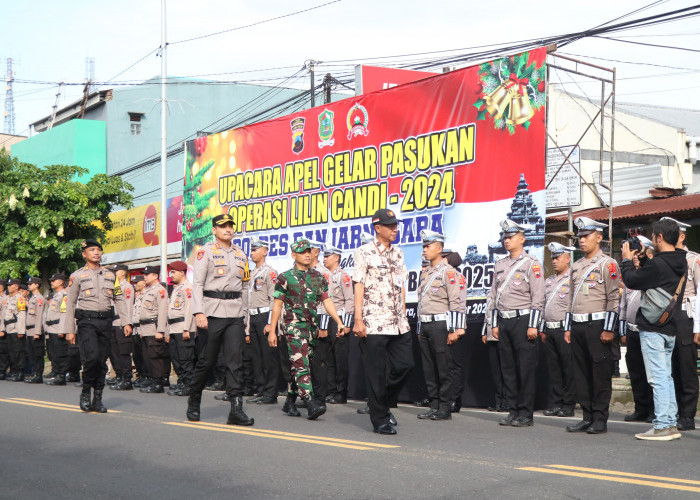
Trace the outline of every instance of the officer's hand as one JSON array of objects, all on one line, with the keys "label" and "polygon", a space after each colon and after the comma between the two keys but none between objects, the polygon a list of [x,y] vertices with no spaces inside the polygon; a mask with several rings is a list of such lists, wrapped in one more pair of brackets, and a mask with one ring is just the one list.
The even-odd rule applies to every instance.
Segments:
[{"label": "officer's hand", "polygon": [[270,330],[269,334],[268,335],[268,343],[270,347],[277,347],[277,338],[273,330]]},{"label": "officer's hand", "polygon": [[343,335],[346,335],[350,333],[350,327],[347,327],[347,326],[342,329],[343,333]]},{"label": "officer's hand", "polygon": [[170,342],[170,336],[171,335],[167,334],[165,336],[165,342],[168,343]]},{"label": "officer's hand", "polygon": [[565,331],[564,334],[564,339],[567,344],[570,344],[571,342],[571,332],[569,331]]},{"label": "officer's hand", "polygon": [[621,345],[626,345],[626,336],[621,336],[620,339]]},{"label": "officer's hand", "polygon": [[164,334],[160,332],[156,332],[155,338],[158,340],[162,340],[164,338]]},{"label": "officer's hand", "polygon": [[449,334],[448,332],[447,343],[448,345],[452,345],[454,343],[458,340],[459,336],[457,333],[458,332],[450,332]]},{"label": "officer's hand", "polygon": [[611,343],[614,337],[614,336],[613,332],[605,331],[603,331],[600,336],[601,342],[606,343]]},{"label": "officer's hand", "polygon": [[35,334],[33,337],[34,340],[39,340],[40,336],[41,335]]},{"label": "officer's hand", "polygon": [[5,336],[5,332],[4,331],[0,331],[0,338],[4,337]]},{"label": "officer's hand", "polygon": [[362,319],[356,320],[353,329],[354,332],[357,337],[363,338],[367,336],[367,330],[363,320]]},{"label": "officer's hand", "polygon": [[482,343],[486,344],[487,342],[487,337],[488,336],[484,335],[480,338],[482,338]]},{"label": "officer's hand", "polygon": [[64,339],[65,338],[65,334],[58,334],[58,338],[60,339]]},{"label": "officer's hand", "polygon": [[208,321],[206,316],[202,313],[199,313],[195,315],[196,323],[197,328],[206,329],[208,328]]},{"label": "officer's hand", "polygon": [[546,333],[544,332],[540,332],[540,336],[543,343],[547,342],[546,341]]},{"label": "officer's hand", "polygon": [[266,335],[270,333],[271,329],[271,325],[270,324],[266,324],[264,328],[264,332]]},{"label": "officer's hand", "polygon": [[535,340],[537,337],[538,333],[537,328],[528,328],[527,331],[527,336],[528,340]]},{"label": "officer's hand", "polygon": [[328,336],[328,330],[319,330],[319,338],[327,338]]},{"label": "officer's hand", "polygon": [[17,336],[18,334],[18,338],[24,338],[25,336],[25,334],[19,334],[18,332]]},{"label": "officer's hand", "polygon": [[190,332],[186,330],[184,330],[183,333],[183,340],[189,340],[190,338]]},{"label": "officer's hand", "polygon": [[700,346],[700,333],[695,333],[694,336],[694,340],[695,344]]},{"label": "officer's hand", "polygon": [[492,334],[495,339],[499,339],[499,328],[497,327],[493,328],[492,329]]},{"label": "officer's hand", "polygon": [[124,335],[128,337],[129,336],[133,333],[133,329],[131,325],[125,325],[123,329],[124,333]]},{"label": "officer's hand", "polygon": [[74,345],[76,342],[75,334],[66,334],[66,339],[69,344]]},{"label": "officer's hand", "polygon": [[251,342],[250,335],[246,335],[245,338],[245,342],[246,344],[250,344]]}]

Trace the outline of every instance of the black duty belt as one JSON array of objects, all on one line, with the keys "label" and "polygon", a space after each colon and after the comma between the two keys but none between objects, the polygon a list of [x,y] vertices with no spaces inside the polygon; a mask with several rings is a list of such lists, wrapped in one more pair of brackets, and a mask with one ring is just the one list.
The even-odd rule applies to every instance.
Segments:
[{"label": "black duty belt", "polygon": [[48,320],[46,321],[46,325],[49,326],[55,325],[60,323],[60,320],[58,319],[54,320]]},{"label": "black duty belt", "polygon": [[90,311],[79,309],[75,309],[75,317],[78,319],[88,318],[89,319],[113,319],[114,314],[113,314],[112,310],[100,311]]},{"label": "black duty belt", "polygon": [[206,297],[214,298],[218,299],[231,300],[240,298],[242,296],[241,292],[229,292],[211,291],[206,290],[202,293]]},{"label": "black duty belt", "polygon": [[115,314],[112,318],[114,320],[116,320],[120,318],[120,316]]},{"label": "black duty belt", "polygon": [[18,321],[17,317],[12,318],[14,319],[6,320],[5,319],[4,324],[7,325],[15,323]]},{"label": "black duty belt", "polygon": [[36,326],[34,325],[26,325],[26,329],[32,329]]},{"label": "black duty belt", "polygon": [[156,323],[157,319],[158,318],[151,318],[149,319],[141,319],[139,325],[151,324]]},{"label": "black duty belt", "polygon": [[133,323],[133,325],[131,326],[135,327],[139,327],[140,325],[140,323]]},{"label": "black duty belt", "polygon": [[174,324],[182,322],[184,322],[185,318],[183,317],[178,317],[176,318],[169,318],[168,320],[168,324]]}]

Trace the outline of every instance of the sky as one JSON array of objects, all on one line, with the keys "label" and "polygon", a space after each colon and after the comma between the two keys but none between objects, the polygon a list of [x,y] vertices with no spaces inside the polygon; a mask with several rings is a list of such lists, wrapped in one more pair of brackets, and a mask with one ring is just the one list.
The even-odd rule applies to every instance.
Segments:
[{"label": "sky", "polygon": [[[466,54],[472,47],[556,35],[591,28],[654,2],[653,6],[624,20],[690,7],[694,2],[677,0],[614,1],[592,0],[576,2],[558,0],[481,2],[448,0],[414,1],[328,0],[266,1],[214,0],[167,0],[168,75],[231,81],[261,80],[272,85],[291,75],[288,85],[307,86],[308,74],[301,69],[310,58],[322,62],[316,71],[337,76],[352,74],[354,65],[365,62],[378,65],[435,58],[443,54],[408,55],[460,49]],[[86,56],[94,58],[96,82],[108,82],[103,86],[138,82],[160,74],[160,58],[152,54],[137,62],[160,46],[161,2],[154,0],[123,0],[111,2],[36,0],[32,2],[11,2],[3,6],[0,33],[0,73],[5,74],[6,58],[13,58],[16,134],[27,135],[29,123],[51,114],[60,81],[75,84],[65,86],[59,98],[59,107],[81,98]],[[623,40],[688,48],[695,51],[652,47],[598,38],[584,39],[562,47],[559,51],[603,66],[617,68],[617,99],[622,102],[700,109],[700,17],[684,20],[612,35]],[[600,87],[567,75],[551,81],[574,93],[599,97]],[[181,43],[175,42],[248,25],[324,4],[329,5],[238,30]],[[384,56],[403,56],[384,59],[370,59]],[[222,116],[231,111],[222,108]]]}]

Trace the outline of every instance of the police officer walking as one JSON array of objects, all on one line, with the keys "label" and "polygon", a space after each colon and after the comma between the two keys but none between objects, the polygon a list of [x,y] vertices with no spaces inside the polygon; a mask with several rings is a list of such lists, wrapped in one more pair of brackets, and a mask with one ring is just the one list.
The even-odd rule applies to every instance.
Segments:
[{"label": "police officer walking", "polygon": [[37,277],[30,277],[28,281],[28,287],[31,294],[27,304],[26,345],[27,355],[31,368],[31,376],[25,379],[25,383],[42,383],[43,379],[45,347],[42,326],[45,300],[41,293],[41,279]]},{"label": "police officer walking", "polygon": [[[80,408],[86,412],[92,411],[105,414],[108,410],[103,406],[102,397],[105,383],[106,365],[109,349],[115,306],[118,301],[125,300],[120,290],[115,290],[115,274],[101,265],[102,245],[94,239],[87,239],[82,242],[82,256],[87,265],[75,271],[70,277],[66,313],[66,337],[69,343],[73,344],[77,342],[79,346],[83,365],[83,382],[80,400]],[[130,333],[131,325],[126,323],[123,328]]]},{"label": "police officer walking", "polygon": [[456,270],[446,262],[442,255],[445,238],[442,234],[424,229],[420,234],[423,246],[423,257],[430,262],[430,267],[422,273],[418,289],[418,329],[424,374],[431,408],[426,412],[418,415],[418,419],[445,420],[451,419],[451,407],[454,401],[454,381],[451,375],[453,360],[453,346],[465,332],[466,322],[465,309],[467,304],[461,300],[460,285]]},{"label": "police officer walking", "polygon": [[569,338],[572,345],[577,402],[582,406],[583,419],[576,424],[565,427],[568,432],[586,432],[590,434],[606,433],[610,399],[612,394],[612,378],[615,366],[615,360],[619,358],[619,347],[615,345],[613,332],[618,317],[619,293],[619,271],[617,263],[601,251],[600,246],[606,225],[585,217],[580,217],[575,220],[580,247],[585,255],[574,263],[571,274],[572,286],[572,323]]},{"label": "police officer walking", "polygon": [[537,340],[538,328],[544,305],[544,294],[545,290],[541,263],[524,251],[525,235],[525,228],[508,219],[501,222],[505,247],[509,255],[496,262],[494,269],[494,280],[488,297],[493,335],[499,339],[499,351],[502,370],[504,389],[510,410],[508,416],[500,421],[499,425],[519,427],[532,426],[536,391]]},{"label": "police officer walking", "polygon": [[250,277],[248,260],[242,249],[232,243],[234,233],[233,218],[228,214],[220,214],[212,219],[214,241],[208,243],[198,250],[194,264],[193,307],[197,328],[208,330],[206,346],[197,362],[188,400],[187,417],[189,421],[200,421],[201,395],[221,349],[228,369],[226,391],[232,402],[227,424],[248,426],[254,424],[254,419],[248,417],[243,409],[243,363],[242,354],[248,317],[248,292]]},{"label": "police officer walking", "polygon": [[8,295],[0,326],[0,332],[4,332],[7,337],[9,357],[10,373],[7,380],[15,382],[23,381],[24,375],[25,356],[26,348],[25,342],[26,324],[26,317],[27,303],[20,291],[21,280],[17,279],[10,279],[8,282]]},{"label": "police officer walking", "polygon": [[564,338],[567,332],[570,336],[571,322],[570,312],[571,308],[571,291],[570,252],[574,251],[574,247],[568,247],[552,241],[548,246],[551,255],[553,268],[556,273],[545,280],[545,305],[540,326],[541,336],[547,348],[547,361],[550,377],[552,397],[552,406],[543,412],[545,416],[574,417],[575,397],[573,358],[570,343]]},{"label": "police officer walking", "polygon": [[188,265],[184,262],[179,260],[170,263],[171,275],[174,285],[170,298],[168,310],[168,329],[166,337],[169,346],[171,360],[178,379],[176,386],[168,391],[167,395],[188,396],[190,392],[190,386],[194,373],[196,326],[192,309],[193,288],[186,275]]},{"label": "police officer walking", "polygon": [[48,302],[45,310],[44,323],[44,332],[51,337],[51,343],[53,347],[52,372],[54,376],[43,381],[47,385],[52,385],[61,386],[66,385],[66,374],[68,371],[68,344],[65,333],[65,320],[67,297],[67,290],[63,287],[67,277],[61,273],[51,275],[50,282],[54,294]]},{"label": "police officer walking", "polygon": [[159,281],[160,268],[156,266],[148,266],[143,270],[146,287],[143,291],[139,311],[139,334],[142,340],[142,356],[148,368],[149,383],[139,389],[141,393],[164,393],[164,381],[168,378],[168,347],[165,341],[168,317],[168,299],[166,290]]}]

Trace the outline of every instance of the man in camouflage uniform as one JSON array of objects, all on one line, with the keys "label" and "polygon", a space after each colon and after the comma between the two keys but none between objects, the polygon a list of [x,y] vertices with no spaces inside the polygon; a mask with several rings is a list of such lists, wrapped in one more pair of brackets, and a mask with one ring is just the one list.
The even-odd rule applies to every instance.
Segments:
[{"label": "man in camouflage uniform", "polygon": [[[309,358],[314,355],[313,349],[316,342],[318,323],[318,306],[322,303],[333,320],[337,322],[339,328],[345,328],[328,294],[328,283],[320,273],[310,267],[312,257],[310,244],[307,239],[299,239],[290,246],[295,263],[293,268],[279,275],[274,294],[275,301],[270,322],[271,327],[268,336],[268,343],[273,347],[277,345],[276,327],[283,307],[285,308],[285,332],[290,360],[299,396],[305,401],[308,414],[307,418],[313,420],[325,413],[327,407],[314,397],[314,391],[310,371]],[[297,394],[289,392],[287,399],[292,405],[296,399]]]},{"label": "man in camouflage uniform", "polygon": [[[8,348],[7,336],[4,332],[0,331],[0,380],[5,380],[7,377],[7,371],[9,363]],[[4,316],[4,309],[7,303],[8,297],[6,291],[8,281],[3,278],[0,282],[0,325]]]},{"label": "man in camouflage uniform", "polygon": [[171,295],[168,312],[168,331],[166,337],[170,350],[170,354],[173,367],[178,377],[177,385],[168,391],[168,395],[189,396],[189,388],[194,372],[196,324],[192,312],[192,284],[186,279],[187,265],[184,261],[175,261],[170,264],[171,272],[170,272],[174,285]]},{"label": "man in camouflage uniform", "polygon": [[139,334],[142,340],[142,356],[148,366],[149,382],[146,386],[140,388],[141,393],[164,393],[164,381],[169,377],[168,364],[168,347],[165,341],[168,317],[168,301],[167,292],[159,281],[160,268],[156,266],[147,266],[144,270],[144,275],[146,287],[143,292],[139,311]]},{"label": "man in camouflage uniform", "polygon": [[7,380],[15,382],[23,381],[24,376],[25,355],[26,347],[25,343],[26,323],[26,315],[27,303],[20,291],[21,280],[17,279],[10,279],[8,282],[8,294],[0,325],[0,333],[4,333],[7,338],[8,346],[10,373]]},{"label": "man in camouflage uniform", "polygon": [[47,335],[51,337],[51,343],[53,347],[52,371],[54,376],[43,380],[46,385],[66,385],[66,374],[68,370],[68,343],[65,337],[65,319],[67,296],[67,291],[64,287],[66,276],[61,273],[56,273],[50,277],[50,283],[53,291],[53,295],[46,305],[44,319],[44,330]]},{"label": "man in camouflage uniform", "polygon": [[27,355],[31,368],[31,376],[25,379],[25,383],[42,383],[43,379],[45,347],[42,326],[45,300],[41,293],[41,279],[37,277],[30,277],[28,281],[28,287],[31,295],[28,301],[27,307],[26,332],[26,343]]}]

